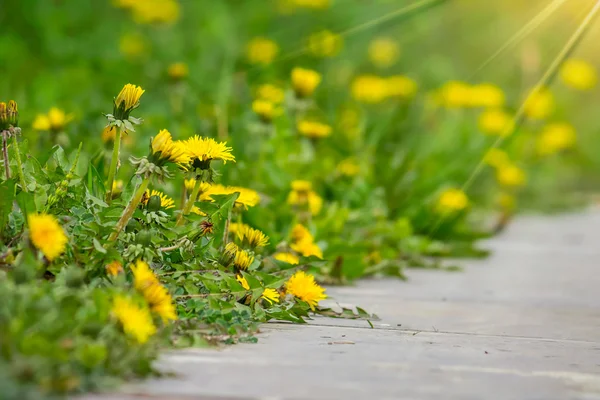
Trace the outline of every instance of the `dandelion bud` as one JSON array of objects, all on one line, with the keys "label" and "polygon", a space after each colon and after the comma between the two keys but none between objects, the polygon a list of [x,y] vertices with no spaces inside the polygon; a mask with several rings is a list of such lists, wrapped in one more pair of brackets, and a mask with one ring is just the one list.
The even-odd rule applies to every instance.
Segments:
[{"label": "dandelion bud", "polygon": [[18,126],[18,108],[17,104],[14,100],[10,100],[8,103],[7,109],[8,117],[8,123],[13,126],[16,127]]},{"label": "dandelion bud", "polygon": [[254,260],[254,256],[251,255],[248,251],[244,250],[239,250],[236,254],[234,260],[234,267],[238,270],[244,270],[248,269],[251,264],[252,264]]},{"label": "dandelion bud", "polygon": [[7,106],[5,102],[0,102],[0,130],[4,130],[8,128],[9,123],[8,122],[8,115]]},{"label": "dandelion bud", "polygon": [[139,106],[139,101],[142,95],[145,91],[141,87],[131,84],[126,84],[114,100],[114,106],[113,111],[114,117],[118,120],[127,120],[131,111]]},{"label": "dandelion bud", "polygon": [[241,251],[238,246],[234,243],[233,242],[229,242],[225,247],[225,249],[220,259],[220,264],[226,267],[228,267],[234,260],[238,252]]}]

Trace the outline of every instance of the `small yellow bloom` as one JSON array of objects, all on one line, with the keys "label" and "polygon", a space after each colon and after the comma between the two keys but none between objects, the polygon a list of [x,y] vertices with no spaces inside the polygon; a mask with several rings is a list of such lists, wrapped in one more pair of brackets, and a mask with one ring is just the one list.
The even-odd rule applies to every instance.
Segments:
[{"label": "small yellow bloom", "polygon": [[538,91],[533,92],[526,100],[524,105],[525,109],[525,113],[529,118],[534,119],[545,119],[553,112],[554,108],[554,98],[552,93],[549,89],[545,88]]},{"label": "small yellow bloom", "polygon": [[306,137],[313,139],[318,139],[327,137],[331,135],[332,131],[331,126],[315,121],[302,120],[298,123],[297,128],[300,134]]},{"label": "small yellow bloom", "polygon": [[491,108],[482,112],[478,120],[479,129],[486,134],[494,135],[509,136],[512,132],[512,126],[514,126],[512,116],[506,112],[500,109]]},{"label": "small yellow bloom", "polygon": [[62,132],[65,128],[67,124],[73,120],[73,114],[67,114],[62,110],[56,107],[52,107],[47,114],[38,114],[35,119],[33,123],[33,129],[41,131],[45,131]]},{"label": "small yellow bloom", "polygon": [[240,242],[244,243],[253,248],[267,246],[269,239],[262,231],[252,228],[245,224],[237,224],[232,228],[234,224],[230,224],[230,231],[234,232],[234,233]]},{"label": "small yellow bloom", "polygon": [[469,201],[467,195],[461,189],[450,188],[441,193],[440,197],[438,199],[437,210],[442,213],[450,213],[459,211],[463,210],[468,207]]},{"label": "small yellow bloom", "polygon": [[279,253],[275,253],[273,257],[277,260],[280,261],[293,265],[295,265],[299,264],[299,257],[292,253],[286,252],[277,252]]},{"label": "small yellow bloom", "polygon": [[274,104],[279,104],[283,102],[285,98],[285,94],[284,90],[277,86],[272,84],[264,84],[259,86],[256,92],[257,98],[268,101]]},{"label": "small yellow bloom", "polygon": [[127,4],[126,8],[130,8],[135,22],[141,24],[164,23],[172,23],[178,20],[180,13],[180,4],[175,0],[152,0],[136,1],[124,0]]},{"label": "small yellow bloom", "polygon": [[598,79],[596,70],[593,65],[592,65],[586,61],[579,59],[568,59],[563,65],[560,72],[561,78],[565,85],[578,90],[589,90],[595,87]]},{"label": "small yellow bloom", "polygon": [[185,79],[189,74],[189,69],[187,64],[182,62],[172,63],[168,68],[167,71],[168,76],[174,81],[179,81]]},{"label": "small yellow bloom", "polygon": [[306,227],[301,224],[296,224],[292,229],[291,233],[291,237],[294,242],[306,241],[310,241],[310,242],[314,241],[314,239],[312,235],[308,230]]},{"label": "small yellow bloom", "polygon": [[154,161],[160,164],[170,162],[179,164],[188,163],[189,158],[185,148],[179,145],[179,143],[172,140],[171,132],[163,128],[156,136],[152,138],[151,145],[152,153]]},{"label": "small yellow bloom", "polygon": [[484,161],[489,165],[493,167],[498,168],[503,165],[509,163],[509,158],[506,152],[497,148],[493,148],[488,151],[484,157]]},{"label": "small yellow bloom", "polygon": [[137,291],[143,295],[151,310],[161,317],[165,321],[177,319],[172,299],[166,288],[162,285],[147,263],[141,260],[138,260],[130,266],[134,276],[134,286]]},{"label": "small yellow bloom", "polygon": [[131,84],[126,84],[114,100],[114,104],[113,113],[114,117],[118,120],[124,120],[128,119],[130,112],[139,106],[139,102],[141,97],[145,91],[141,87]]},{"label": "small yellow bloom", "polygon": [[211,138],[204,138],[197,135],[184,141],[179,142],[179,148],[184,150],[188,160],[189,167],[192,169],[208,169],[212,160],[222,160],[225,164],[228,160],[235,162],[235,157],[231,154],[232,148],[227,146],[226,142],[218,142]]},{"label": "small yellow bloom", "polygon": [[265,300],[271,305],[275,303],[279,302],[280,296],[279,292],[277,290],[270,288],[265,288],[261,296],[261,298]]},{"label": "small yellow bloom", "polygon": [[237,276],[236,274],[236,279],[241,285],[245,290],[250,290],[250,287],[246,279],[246,278],[239,274]]},{"label": "small yellow bloom", "polygon": [[293,4],[297,7],[301,7],[306,8],[318,10],[321,9],[325,9],[329,7],[330,5],[331,0],[291,0]]},{"label": "small yellow bloom", "polygon": [[307,303],[313,311],[320,301],[326,299],[325,289],[317,284],[313,275],[308,274],[303,271],[298,271],[293,275],[292,275],[285,285],[286,289],[286,292],[294,296]]},{"label": "small yellow bloom", "polygon": [[564,123],[554,123],[546,125],[539,135],[536,142],[536,147],[538,155],[550,155],[573,147],[576,142],[576,133],[574,128],[570,124]]},{"label": "small yellow bloom", "polygon": [[142,294],[144,290],[153,285],[160,285],[158,279],[154,273],[146,262],[142,260],[137,260],[134,264],[130,265],[134,278],[134,288]]},{"label": "small yellow bloom", "polygon": [[415,95],[417,91],[417,85],[415,81],[405,76],[399,75],[395,75],[384,80],[387,86],[386,92],[386,96],[392,97],[409,98]]},{"label": "small yellow bloom", "polygon": [[471,86],[465,82],[455,81],[448,81],[437,91],[437,99],[440,105],[451,108],[469,107],[472,103],[472,95]]},{"label": "small yellow bloom", "polygon": [[246,49],[248,61],[253,64],[264,64],[262,65],[270,64],[274,60],[277,55],[279,51],[279,47],[275,42],[267,38],[261,37],[256,37],[251,40],[248,44]]},{"label": "small yellow bloom", "polygon": [[246,270],[252,264],[254,260],[254,256],[251,255],[248,251],[244,250],[238,248],[237,253],[236,251],[235,256],[233,262],[234,265],[237,270]]},{"label": "small yellow bloom", "polygon": [[173,199],[169,197],[161,191],[153,190],[147,190],[145,196],[141,199],[141,204],[145,205],[149,202],[150,197],[155,196],[159,197],[161,202],[160,203],[161,208],[165,209],[175,208],[175,203]]},{"label": "small yellow bloom", "polygon": [[321,57],[332,57],[338,54],[342,48],[343,44],[343,38],[338,34],[336,34],[328,30],[323,30],[309,36],[308,43],[308,49],[314,56]]},{"label": "small yellow bloom", "polygon": [[342,161],[337,165],[336,169],[338,172],[340,174],[347,177],[354,177],[360,173],[360,165],[354,159],[350,158]]},{"label": "small yellow bloom", "polygon": [[105,268],[108,275],[115,276],[123,272],[123,268],[121,262],[117,260],[115,260],[107,264]]},{"label": "small yellow bloom", "polygon": [[128,335],[133,337],[138,343],[142,344],[148,341],[148,339],[156,333],[156,328],[152,320],[152,318],[148,309],[144,307],[140,307],[127,297],[121,296],[116,296],[114,300],[112,311],[122,326],[124,332]]},{"label": "small yellow bloom", "polygon": [[210,186],[200,197],[200,201],[215,201],[211,196],[216,195],[229,195],[237,192],[239,195],[235,202],[235,206],[241,207],[247,209],[248,207],[252,207],[256,205],[260,202],[260,197],[257,191],[246,188],[234,186],[225,186],[218,184]]},{"label": "small yellow bloom", "polygon": [[504,93],[501,88],[495,85],[487,83],[473,85],[470,90],[471,94],[471,105],[475,107],[500,107],[504,105],[505,101],[505,97]]},{"label": "small yellow bloom", "polygon": [[388,95],[388,87],[385,79],[374,75],[362,75],[355,78],[352,83],[351,88],[352,95],[354,99],[361,102],[373,104],[382,102]]},{"label": "small yellow bloom", "polygon": [[371,41],[368,48],[368,52],[369,60],[376,66],[380,68],[386,68],[395,64],[399,57],[400,53],[400,48],[397,42],[391,38],[383,37],[379,37]]},{"label": "small yellow bloom", "polygon": [[276,107],[275,104],[266,100],[258,99],[253,101],[252,106],[253,111],[258,115],[263,122],[270,123],[276,116],[280,115],[282,110]]},{"label": "small yellow bloom", "polygon": [[305,192],[307,193],[312,190],[312,184],[310,181],[302,180],[295,180],[291,182],[291,186],[292,190],[300,192]]},{"label": "small yellow bloom", "polygon": [[305,257],[314,256],[321,259],[323,258],[323,253],[320,247],[316,243],[309,241],[300,241],[290,245],[291,249],[295,251]]},{"label": "small yellow bloom", "polygon": [[307,206],[312,215],[316,215],[320,212],[322,208],[323,202],[322,198],[315,192],[311,189],[306,189],[306,183],[310,184],[310,182],[304,181],[292,181],[292,191],[289,193],[287,201],[288,204],[294,206]]},{"label": "small yellow bloom", "polygon": [[520,168],[514,164],[508,163],[499,166],[496,172],[496,177],[500,185],[508,187],[518,187],[523,186],[526,182],[526,176],[524,171]]},{"label": "small yellow bloom", "polygon": [[292,85],[297,97],[302,98],[307,97],[312,95],[317,87],[321,81],[321,76],[318,72],[311,70],[297,67],[292,70],[291,77]]},{"label": "small yellow bloom", "polygon": [[58,222],[55,216],[41,213],[43,214],[32,214],[28,215],[29,236],[32,243],[37,249],[41,251],[48,261],[52,261],[62,254],[65,250],[68,239],[64,231]]}]

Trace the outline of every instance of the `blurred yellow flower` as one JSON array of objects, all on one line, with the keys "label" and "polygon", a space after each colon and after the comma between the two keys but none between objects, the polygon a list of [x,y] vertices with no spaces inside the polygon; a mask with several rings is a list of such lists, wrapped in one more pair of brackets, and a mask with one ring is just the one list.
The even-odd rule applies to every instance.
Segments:
[{"label": "blurred yellow flower", "polygon": [[595,87],[598,79],[597,76],[597,72],[593,65],[586,61],[579,59],[568,59],[563,65],[560,72],[561,78],[565,85],[580,90],[589,90]]},{"label": "blurred yellow flower", "polygon": [[178,20],[180,13],[180,4],[175,0],[116,0],[116,5],[125,8],[130,8],[134,21],[141,24],[164,23],[172,23]]},{"label": "blurred yellow flower", "polygon": [[331,135],[332,131],[331,126],[315,121],[303,120],[298,123],[297,128],[300,134],[306,137],[313,139],[318,139],[327,137]]},{"label": "blurred yellow flower", "polygon": [[450,108],[469,107],[472,103],[472,95],[471,86],[465,82],[455,81],[448,81],[437,91],[436,96],[438,103],[443,106]]},{"label": "blurred yellow flower", "polygon": [[279,104],[283,102],[285,98],[285,92],[279,87],[275,85],[271,84],[264,84],[259,86],[257,90],[257,96],[259,99],[268,101],[274,104]]},{"label": "blurred yellow flower", "polygon": [[378,76],[372,75],[362,75],[355,78],[352,83],[351,88],[352,95],[355,100],[366,103],[373,103],[371,104],[382,102],[388,94],[388,88],[386,80]]},{"label": "blurred yellow flower", "polygon": [[32,214],[28,215],[29,237],[31,242],[37,249],[41,251],[48,261],[52,261],[62,254],[65,250],[68,239],[64,231],[58,222],[55,216],[42,213],[40,214]]},{"label": "blurred yellow flower", "polygon": [[[192,192],[196,183],[196,179],[188,179],[183,182],[187,191]],[[212,185],[210,183],[206,182],[202,182],[200,188],[199,193],[199,197],[208,191]]]},{"label": "blurred yellow flower", "polygon": [[115,276],[123,272],[123,268],[121,262],[117,260],[114,260],[105,266],[106,271],[108,275]]},{"label": "blurred yellow flower", "polygon": [[332,57],[336,55],[341,51],[343,44],[343,38],[338,34],[336,34],[328,30],[324,30],[308,36],[308,49],[314,56],[321,57]]},{"label": "blurred yellow flower", "polygon": [[298,7],[301,7],[315,9],[325,9],[329,7],[330,5],[330,0],[291,0],[294,5]]},{"label": "blurred yellow flower", "polygon": [[253,64],[264,64],[262,65],[270,64],[275,58],[279,52],[279,48],[277,44],[273,41],[267,38],[263,37],[255,37],[247,44],[246,53],[248,61]]},{"label": "blurred yellow flower", "polygon": [[314,238],[310,232],[304,226],[300,224],[296,224],[292,230],[291,234],[291,238],[292,242],[290,246],[292,250],[293,250],[305,257],[314,256],[320,258],[324,257],[322,251],[314,241]]},{"label": "blurred yellow flower", "polygon": [[552,93],[548,88],[544,88],[530,94],[526,100],[524,105],[525,109],[524,108],[525,113],[529,118],[534,119],[543,119],[549,116],[553,112],[554,108],[554,98]]},{"label": "blurred yellow flower", "polygon": [[36,130],[43,131],[62,132],[67,124],[73,120],[73,114],[67,114],[62,110],[56,107],[52,107],[47,114],[38,114],[34,120],[32,127]]},{"label": "blurred yellow flower", "polygon": [[119,45],[119,50],[126,58],[131,59],[136,59],[148,54],[150,45],[149,44],[144,37],[137,33],[127,33],[120,38]]},{"label": "blurred yellow flower", "polygon": [[131,264],[130,267],[134,277],[134,285],[135,289],[141,293],[147,288],[153,285],[159,285],[160,283],[154,273],[146,262],[142,260],[137,260],[135,264]]},{"label": "blurred yellow flower", "polygon": [[526,182],[526,177],[525,173],[522,169],[515,165],[510,163],[506,163],[501,165],[497,168],[496,175],[497,180],[500,185],[508,187],[518,187],[523,186]]},{"label": "blurred yellow flower", "polygon": [[253,111],[259,116],[262,121],[266,123],[270,123],[274,118],[282,113],[281,109],[276,107],[275,104],[267,100],[258,99],[253,101],[252,106]]},{"label": "blurred yellow flower", "polygon": [[130,266],[134,276],[134,286],[137,291],[143,295],[151,310],[161,317],[165,321],[177,319],[175,309],[172,298],[165,287],[161,284],[156,276],[145,261],[139,260]]},{"label": "blurred yellow flower", "polygon": [[320,301],[326,299],[325,289],[317,284],[313,275],[308,274],[303,271],[298,271],[293,275],[292,275],[285,285],[286,292],[294,296],[307,303],[313,311]]},{"label": "blurred yellow flower", "polygon": [[190,169],[208,169],[210,166],[210,162],[214,160],[222,160],[225,164],[228,160],[235,162],[235,157],[231,154],[232,148],[227,146],[227,142],[218,142],[211,138],[206,138],[197,135],[186,140],[180,141],[177,146],[183,151],[188,160],[187,163]]},{"label": "blurred yellow flower", "polygon": [[550,155],[560,151],[572,148],[576,142],[576,133],[574,128],[568,123],[552,123],[547,125],[546,125],[538,137],[536,143],[536,150],[539,155]]},{"label": "blurred yellow flower", "polygon": [[497,148],[492,148],[486,153],[484,157],[484,161],[489,165],[496,168],[508,163],[509,159],[508,154],[504,151]]},{"label": "blurred yellow flower", "polygon": [[356,160],[351,158],[349,158],[342,161],[337,165],[336,169],[339,174],[348,177],[354,177],[360,173],[360,167]]},{"label": "blurred yellow flower", "polygon": [[252,207],[256,205],[260,202],[260,196],[256,191],[246,188],[234,186],[225,186],[218,184],[210,186],[200,197],[200,201],[213,201],[211,196],[216,195],[226,195],[235,193],[239,193],[239,197],[235,200],[235,206],[241,207],[247,209],[248,207]]},{"label": "blurred yellow flower", "polygon": [[295,180],[291,182],[291,186],[292,190],[296,191],[300,191],[307,192],[312,190],[312,184],[310,181],[302,180]]},{"label": "blurred yellow flower", "polygon": [[276,303],[279,302],[280,296],[279,292],[277,290],[270,288],[265,288],[261,296],[261,298],[265,300],[270,304]]},{"label": "blurred yellow flower", "polygon": [[163,128],[151,141],[151,148],[153,156],[156,162],[161,163],[166,162],[170,162],[179,164],[188,162],[189,158],[185,150],[177,143],[173,141],[170,132]]},{"label": "blurred yellow flower", "polygon": [[299,257],[292,253],[286,252],[278,252],[273,255],[274,258],[279,261],[287,263],[292,265],[296,265],[299,264]]},{"label": "blurred yellow flower", "polygon": [[238,249],[235,254],[233,262],[234,265],[237,270],[246,270],[252,264],[254,260],[254,256],[253,256],[247,251],[242,249]]},{"label": "blurred yellow flower", "polygon": [[399,75],[395,75],[385,79],[385,84],[387,85],[386,92],[386,96],[406,98],[413,97],[417,90],[417,83],[413,80],[405,76]]},{"label": "blurred yellow flower", "polygon": [[311,189],[306,189],[310,186],[305,186],[304,183],[308,181],[292,181],[292,189],[288,196],[287,203],[293,206],[308,207],[308,209],[312,215],[316,215],[320,212],[322,208],[323,202],[322,198],[315,192]]},{"label": "blurred yellow flower", "polygon": [[469,203],[468,197],[462,190],[454,188],[449,188],[442,192],[438,199],[437,206],[438,212],[445,213],[451,213],[464,210],[468,207]]},{"label": "blurred yellow flower", "polygon": [[156,196],[160,198],[160,204],[161,208],[166,209],[174,208],[175,204],[174,200],[162,192],[155,190],[149,191],[151,190],[146,190],[146,194],[142,197],[141,204],[146,205],[152,196]]},{"label": "blurred yellow flower", "polygon": [[370,61],[376,66],[382,68],[386,68],[395,64],[399,57],[400,53],[400,47],[396,41],[387,37],[378,37],[371,41],[368,48],[368,56]]},{"label": "blurred yellow flower", "polygon": [[487,83],[474,85],[470,88],[471,96],[471,105],[475,107],[500,107],[504,105],[505,101],[505,97],[504,93],[501,88],[495,85]]},{"label": "blurred yellow flower", "polygon": [[168,76],[174,81],[179,81],[185,79],[189,74],[189,68],[187,64],[182,62],[178,62],[172,64],[168,66],[167,71]]},{"label": "blurred yellow flower", "polygon": [[116,137],[116,127],[115,127],[111,125],[106,125],[103,129],[101,136],[103,142],[106,143],[110,141],[114,141]]},{"label": "blurred yellow flower", "polygon": [[493,108],[483,111],[480,115],[478,121],[479,129],[486,134],[507,136],[512,133],[513,119],[511,115],[500,109]]},{"label": "blurred yellow flower", "polygon": [[156,333],[156,329],[149,311],[147,308],[138,306],[137,304],[128,298],[123,296],[116,296],[113,303],[112,312],[117,318],[126,334],[133,337],[138,343],[142,344],[148,341],[148,339]]},{"label": "blurred yellow flower", "polygon": [[296,224],[292,229],[290,236],[291,236],[292,241],[296,242],[305,241],[314,241],[314,239],[312,235],[308,230],[306,227],[301,224]]},{"label": "blurred yellow flower", "polygon": [[296,67],[292,70],[291,77],[292,85],[297,97],[302,98],[307,97],[312,95],[317,87],[321,81],[321,75],[317,72],[312,70]]}]

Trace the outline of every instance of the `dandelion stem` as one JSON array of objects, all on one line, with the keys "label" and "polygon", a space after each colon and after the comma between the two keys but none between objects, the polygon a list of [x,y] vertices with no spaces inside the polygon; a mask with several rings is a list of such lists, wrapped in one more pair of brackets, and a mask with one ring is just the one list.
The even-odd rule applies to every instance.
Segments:
[{"label": "dandelion stem", "polygon": [[150,177],[147,177],[141,182],[133,196],[124,210],[121,216],[108,240],[110,242],[114,242],[117,238],[119,234],[124,228],[131,218],[141,199],[144,193],[145,193],[150,182]]},{"label": "dandelion stem", "polygon": [[27,192],[27,189],[24,176],[20,154],[20,150],[19,147],[16,133],[13,133],[13,143],[17,164],[17,172],[19,176],[20,185],[23,192]]},{"label": "dandelion stem", "polygon": [[184,216],[189,214],[194,204],[197,199],[201,186],[202,182],[202,179],[200,179],[196,178],[195,184],[191,194],[186,203],[182,213],[179,216],[177,223],[179,226],[183,222],[183,218]]},{"label": "dandelion stem", "polygon": [[4,130],[2,132],[2,149],[4,164],[6,176],[6,179],[9,180],[10,178],[10,169],[8,156],[7,143],[7,139],[8,131]]},{"label": "dandelion stem", "polygon": [[119,156],[121,140],[121,128],[115,125],[116,133],[114,143],[113,152],[107,181],[106,200],[107,204],[111,204],[113,193],[113,185],[115,177],[117,171],[117,167],[119,160]]}]

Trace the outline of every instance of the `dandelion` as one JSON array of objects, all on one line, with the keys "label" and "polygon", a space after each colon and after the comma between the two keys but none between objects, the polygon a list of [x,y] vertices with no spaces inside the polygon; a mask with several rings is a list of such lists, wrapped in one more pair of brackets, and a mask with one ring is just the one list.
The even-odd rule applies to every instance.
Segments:
[{"label": "dandelion", "polygon": [[509,158],[506,152],[502,150],[496,148],[492,148],[485,154],[484,158],[484,162],[493,167],[498,168],[503,165],[509,163]]},{"label": "dandelion", "polygon": [[172,298],[165,287],[161,285],[158,279],[147,263],[141,260],[137,260],[134,265],[130,266],[134,276],[134,286],[137,291],[143,295],[151,310],[158,315],[165,321],[177,319]]},{"label": "dandelion", "polygon": [[361,102],[372,104],[380,103],[387,98],[388,90],[386,80],[376,75],[360,75],[354,79],[351,85],[351,92],[354,99]]},{"label": "dandelion", "polygon": [[[304,181],[292,181],[292,191],[288,194],[287,203],[293,206],[308,207],[308,209],[312,215],[316,215],[322,210],[323,200],[317,193],[313,191],[310,182]],[[303,186],[308,183],[310,186]]]},{"label": "dandelion", "polygon": [[378,37],[371,41],[368,48],[368,56],[370,61],[376,66],[380,68],[386,68],[395,64],[399,57],[400,53],[400,48],[397,42],[391,38],[383,37]]},{"label": "dandelion", "polygon": [[180,62],[169,65],[167,69],[167,73],[170,79],[176,82],[185,79],[189,74],[189,69],[186,63]]},{"label": "dandelion", "polygon": [[268,124],[277,116],[281,114],[281,109],[277,108],[274,103],[266,100],[258,99],[253,101],[252,105],[252,109],[260,118],[264,122]]},{"label": "dandelion", "polygon": [[121,296],[116,296],[114,300],[112,311],[117,318],[126,334],[133,337],[138,343],[142,344],[148,341],[148,339],[156,333],[156,328],[152,320],[152,318],[148,309],[144,307],[140,307],[127,297]]},{"label": "dandelion", "polygon": [[386,96],[392,97],[407,98],[414,96],[417,91],[417,83],[413,80],[405,76],[400,75],[396,75],[385,79],[385,82],[387,86],[386,92]]},{"label": "dandelion", "polygon": [[239,195],[235,202],[235,206],[246,209],[249,207],[253,207],[260,202],[260,196],[256,191],[246,188],[234,186],[225,186],[218,184],[209,186],[211,187],[199,197],[201,201],[215,201],[212,197],[214,195],[227,195],[235,193],[239,193]]},{"label": "dandelion", "polygon": [[275,303],[279,302],[280,296],[279,292],[277,290],[270,288],[265,288],[262,293],[261,298],[265,300],[271,305]]},{"label": "dandelion", "polygon": [[475,107],[500,107],[504,105],[505,101],[505,97],[504,93],[501,88],[495,85],[487,83],[474,85],[470,88],[471,96],[471,105]]},{"label": "dandelion", "polygon": [[506,136],[511,134],[512,132],[513,121],[511,115],[500,109],[493,108],[486,110],[479,116],[478,123],[479,129],[486,134]]},{"label": "dandelion", "polygon": [[258,99],[265,100],[271,103],[275,104],[279,104],[283,102],[285,98],[285,92],[279,87],[275,85],[271,84],[264,84],[259,86],[257,90],[257,95]]},{"label": "dandelion", "polygon": [[158,197],[160,200],[160,207],[164,209],[170,209],[175,207],[175,203],[173,199],[169,197],[161,191],[154,190],[150,191],[151,190],[146,190],[146,195],[141,199],[141,204],[146,205],[148,204],[150,199],[154,196]]},{"label": "dandelion", "polygon": [[442,192],[438,200],[437,206],[437,210],[442,213],[449,213],[461,211],[468,207],[469,203],[468,197],[462,190],[454,188],[449,188]]},{"label": "dandelion", "polygon": [[197,135],[179,143],[179,148],[184,150],[186,155],[188,158],[188,167],[193,170],[197,169],[206,170],[210,168],[211,161],[216,160],[222,160],[225,164],[228,160],[235,162],[235,157],[231,154],[232,148],[227,146],[226,142],[218,142],[211,138],[204,138]]},{"label": "dandelion", "polygon": [[286,252],[278,252],[273,255],[274,258],[279,261],[287,263],[292,265],[296,265],[299,264],[299,257],[292,253]]},{"label": "dandelion", "polygon": [[[261,231],[244,224],[238,224],[234,229],[236,235],[239,241],[246,244],[252,248],[263,247],[268,244],[269,238]],[[231,228],[232,223],[230,226],[230,232]]]},{"label": "dandelion", "polygon": [[312,235],[308,229],[304,226],[301,224],[296,224],[293,228],[291,232],[291,238],[294,242],[309,241],[311,242],[315,240],[314,239]]},{"label": "dandelion", "polygon": [[64,252],[68,241],[67,236],[55,217],[52,215],[42,213],[40,214],[32,214],[28,215],[29,236],[32,243],[37,249],[41,251],[48,261],[53,261]]},{"label": "dandelion", "polygon": [[137,260],[135,263],[130,266],[133,273],[134,279],[134,288],[142,294],[144,290],[153,285],[160,285],[160,283],[155,275],[147,263],[141,260]]},{"label": "dandelion", "polygon": [[526,182],[526,176],[524,171],[520,168],[514,164],[508,163],[499,166],[496,173],[496,177],[500,185],[508,187],[518,187],[523,186]]},{"label": "dandelion", "polygon": [[248,44],[246,49],[246,53],[248,61],[253,64],[261,64],[265,65],[269,64],[274,60],[277,55],[279,51],[278,45],[274,41],[264,37],[256,37],[251,40]]},{"label": "dandelion", "polygon": [[350,158],[342,161],[337,165],[336,169],[339,174],[346,177],[354,177],[360,173],[360,167],[354,159]]},{"label": "dandelion", "polygon": [[237,276],[236,274],[236,279],[241,285],[245,290],[250,290],[250,287],[248,283],[246,278],[239,274]]},{"label": "dandelion", "polygon": [[579,59],[570,59],[565,62],[561,68],[560,75],[564,84],[572,88],[580,90],[589,90],[595,87],[598,79],[597,77],[597,73],[593,65],[592,65],[586,61]]},{"label": "dandelion", "polygon": [[339,53],[343,45],[343,40],[341,36],[328,30],[324,30],[310,35],[308,39],[308,49],[314,56],[321,57],[333,57]]},{"label": "dandelion", "polygon": [[131,84],[126,84],[122,89],[114,100],[113,116],[118,120],[127,120],[131,111],[140,106],[140,99],[145,91],[141,87]]},{"label": "dandelion", "polygon": [[318,72],[311,70],[297,67],[292,70],[291,77],[292,85],[297,97],[299,98],[303,98],[311,96],[321,81],[321,76]]},{"label": "dandelion", "polygon": [[313,275],[308,274],[303,271],[298,271],[293,275],[292,275],[285,285],[286,292],[294,296],[307,303],[313,312],[320,301],[326,299],[325,289],[317,284]]},{"label": "dandelion", "polygon": [[300,7],[318,10],[327,8],[330,6],[331,0],[291,0],[294,5],[298,7]]},{"label": "dandelion", "polygon": [[554,109],[554,98],[552,93],[548,88],[544,88],[533,92],[529,95],[524,104],[524,109],[525,113],[529,118],[534,119],[543,119],[547,117],[551,114]]},{"label": "dandelion", "polygon": [[570,124],[564,123],[554,123],[546,125],[536,140],[536,150],[539,155],[550,155],[573,147],[576,142],[576,133],[574,128]]},{"label": "dandelion", "polygon": [[470,85],[464,82],[456,81],[448,81],[437,91],[436,97],[439,104],[448,108],[453,108],[466,107],[471,105],[472,94]]},{"label": "dandelion", "polygon": [[34,130],[43,131],[50,131],[54,133],[59,133],[63,131],[68,123],[72,121],[74,117],[73,114],[67,114],[61,109],[54,107],[52,107],[47,114],[38,114],[35,118],[32,126]]},{"label": "dandelion", "polygon": [[121,273],[123,273],[123,269],[121,261],[115,260],[107,264],[105,268],[108,275],[115,276],[116,276]]},{"label": "dandelion", "polygon": [[318,139],[327,137],[331,135],[333,129],[329,125],[314,121],[303,120],[298,123],[297,127],[300,134],[311,139]]},{"label": "dandelion", "polygon": [[148,0],[140,1],[116,0],[125,3],[124,7],[130,8],[134,21],[141,24],[163,23],[167,24],[177,21],[180,15],[180,4],[175,0]]},{"label": "dandelion", "polygon": [[163,165],[167,163],[183,164],[189,162],[189,156],[184,148],[179,143],[172,140],[171,132],[163,128],[155,137],[152,138],[151,145],[151,158],[154,163],[158,165]]},{"label": "dandelion", "polygon": [[254,260],[254,256],[251,255],[248,251],[244,250],[238,248],[233,261],[234,267],[238,270],[246,270],[252,264]]}]

